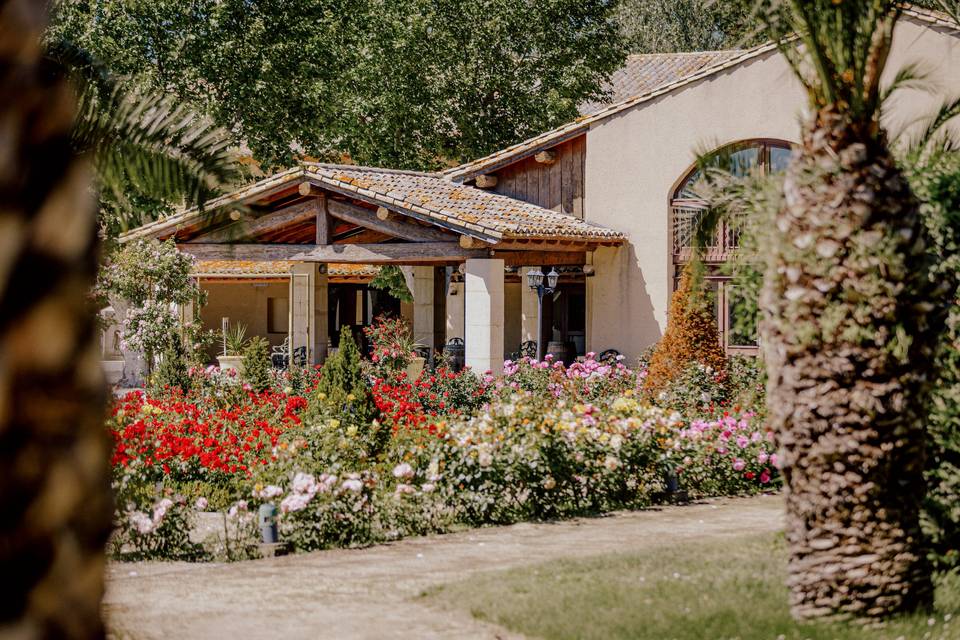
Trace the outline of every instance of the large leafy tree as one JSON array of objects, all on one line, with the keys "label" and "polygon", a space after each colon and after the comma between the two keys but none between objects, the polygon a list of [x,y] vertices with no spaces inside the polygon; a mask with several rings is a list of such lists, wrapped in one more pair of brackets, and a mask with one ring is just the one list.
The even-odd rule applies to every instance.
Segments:
[{"label": "large leafy tree", "polygon": [[63,0],[52,33],[86,47],[116,71],[136,77],[137,81],[196,105],[248,145],[253,157],[266,169],[288,165],[298,156],[425,169],[484,154],[577,116],[576,105],[599,96],[603,80],[623,62],[624,45],[614,14],[617,0],[477,0],[470,2],[445,0]]},{"label": "large leafy tree", "polygon": [[762,36],[756,19],[751,14],[752,1],[745,0],[623,0],[618,10],[618,19],[621,24],[631,53],[651,53],[701,51],[737,48],[756,44]]},{"label": "large leafy tree", "polygon": [[[783,204],[772,222],[772,249],[761,296],[763,346],[769,372],[769,415],[783,451],[783,471],[787,489],[787,538],[790,552],[789,581],[793,613],[800,617],[837,616],[877,617],[930,605],[933,591],[918,517],[924,494],[925,426],[936,351],[944,325],[946,285],[935,280],[928,238],[916,199],[891,153],[879,119],[883,95],[880,84],[900,9],[893,0],[776,0],[765,7],[764,16],[773,35],[782,39],[783,51],[807,92],[810,110],[802,125],[802,142],[785,175]],[[794,33],[800,46],[787,38]]]}]

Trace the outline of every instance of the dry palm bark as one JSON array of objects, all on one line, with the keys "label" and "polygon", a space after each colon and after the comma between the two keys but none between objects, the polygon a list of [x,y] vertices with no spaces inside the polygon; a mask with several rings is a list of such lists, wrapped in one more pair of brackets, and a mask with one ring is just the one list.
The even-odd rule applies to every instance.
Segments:
[{"label": "dry palm bark", "polygon": [[0,155],[0,514],[0,553],[5,597],[0,600],[0,637],[33,638],[45,637],[94,638],[104,635],[99,609],[103,588],[104,546],[109,533],[111,513],[107,441],[102,426],[106,396],[96,346],[94,317],[87,298],[96,270],[96,224],[90,196],[86,163],[71,154],[72,95],[62,76],[44,63],[39,43],[50,3],[31,0],[0,0]]},{"label": "dry palm bark", "polygon": [[883,616],[930,605],[933,593],[918,517],[925,489],[923,480],[925,414],[933,359],[941,326],[938,295],[931,278],[919,208],[874,122],[855,122],[846,114],[830,106],[819,109],[805,126],[800,153],[794,159],[784,182],[784,205],[776,217],[777,243],[762,296],[764,349],[770,373],[769,394],[770,419],[778,435],[787,490],[787,537],[790,550],[789,579],[794,614],[800,617],[839,616]]}]

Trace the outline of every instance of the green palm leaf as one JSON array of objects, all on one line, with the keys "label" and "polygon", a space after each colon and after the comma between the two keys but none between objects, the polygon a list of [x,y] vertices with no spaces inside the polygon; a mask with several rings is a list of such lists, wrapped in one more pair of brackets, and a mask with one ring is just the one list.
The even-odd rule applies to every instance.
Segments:
[{"label": "green palm leaf", "polygon": [[240,179],[239,165],[231,148],[233,136],[210,120],[176,101],[173,97],[142,89],[128,88],[129,80],[114,76],[89,54],[67,42],[48,43],[48,54],[55,63],[69,70],[78,94],[78,104],[73,137],[78,152],[91,154],[101,197],[116,202],[124,215],[120,221],[123,228],[140,222],[135,202],[144,199],[163,202],[171,206],[198,206]]}]

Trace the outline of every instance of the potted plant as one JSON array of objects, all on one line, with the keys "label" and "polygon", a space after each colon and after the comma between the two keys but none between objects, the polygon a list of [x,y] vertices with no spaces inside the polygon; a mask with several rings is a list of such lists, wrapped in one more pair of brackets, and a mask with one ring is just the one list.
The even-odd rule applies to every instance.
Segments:
[{"label": "potted plant", "polygon": [[247,344],[246,331],[246,326],[238,322],[235,326],[223,332],[223,354],[217,357],[219,364],[222,371],[236,370],[239,374],[242,368],[243,352]]}]

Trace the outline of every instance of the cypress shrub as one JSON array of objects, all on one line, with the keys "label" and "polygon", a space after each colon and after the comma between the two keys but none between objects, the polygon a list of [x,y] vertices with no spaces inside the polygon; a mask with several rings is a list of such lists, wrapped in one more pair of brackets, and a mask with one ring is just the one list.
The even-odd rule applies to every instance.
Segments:
[{"label": "cypress shrub", "polygon": [[696,294],[694,284],[696,280],[692,264],[683,270],[678,288],[671,298],[667,329],[653,352],[644,386],[649,393],[658,393],[683,373],[691,363],[698,362],[720,374],[725,370],[725,353],[720,344],[718,331],[714,314],[705,296]]}]

